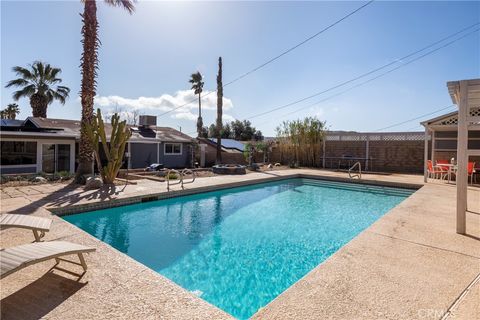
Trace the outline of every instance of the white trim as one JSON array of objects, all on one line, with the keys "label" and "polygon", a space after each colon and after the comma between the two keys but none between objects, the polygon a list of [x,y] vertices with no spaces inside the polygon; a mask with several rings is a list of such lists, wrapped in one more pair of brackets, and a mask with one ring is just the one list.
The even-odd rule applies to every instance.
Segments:
[{"label": "white trim", "polygon": [[[169,142],[171,143],[164,143],[164,155],[167,156],[179,156],[183,154],[183,143],[173,143]],[[175,145],[176,144],[180,145],[180,153],[167,153],[166,150],[166,145],[169,144]]]},{"label": "white trim", "polygon": [[[15,136],[25,136],[40,137],[44,137],[56,139],[63,138],[69,139],[73,138],[75,139],[80,137],[78,135],[66,134],[48,133],[40,132],[36,132],[20,131],[22,132],[16,131],[0,131],[0,136],[6,135],[7,137],[8,135]],[[7,139],[5,138],[1,137],[3,138],[1,139]]]}]

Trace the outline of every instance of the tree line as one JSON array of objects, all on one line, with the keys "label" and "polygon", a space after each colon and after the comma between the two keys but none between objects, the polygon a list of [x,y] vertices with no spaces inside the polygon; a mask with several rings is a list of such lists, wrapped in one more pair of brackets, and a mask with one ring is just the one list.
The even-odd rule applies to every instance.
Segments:
[{"label": "tree line", "polygon": [[[241,120],[237,120],[229,122],[223,125],[220,131],[220,137],[226,139],[232,139],[240,141],[249,141],[251,140],[260,141],[264,139],[264,137],[261,131],[252,126],[251,122],[247,120],[239,121]],[[208,127],[202,127],[201,131],[199,136],[205,138],[216,138],[218,135],[217,125],[212,124]]]}]

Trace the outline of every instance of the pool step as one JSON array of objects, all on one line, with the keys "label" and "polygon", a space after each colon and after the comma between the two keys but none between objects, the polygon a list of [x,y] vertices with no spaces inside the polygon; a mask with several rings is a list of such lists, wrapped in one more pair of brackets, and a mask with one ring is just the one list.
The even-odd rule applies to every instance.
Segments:
[{"label": "pool step", "polygon": [[334,181],[320,180],[306,179],[302,179],[302,184],[306,185],[331,188],[355,191],[372,193],[393,196],[398,196],[407,197],[414,193],[415,190],[396,188],[389,187],[368,185],[364,184],[336,182]]}]

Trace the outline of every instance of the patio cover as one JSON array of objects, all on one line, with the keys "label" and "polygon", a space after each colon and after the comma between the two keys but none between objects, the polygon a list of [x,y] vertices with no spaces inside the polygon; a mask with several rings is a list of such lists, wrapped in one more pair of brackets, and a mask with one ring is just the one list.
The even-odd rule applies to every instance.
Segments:
[{"label": "patio cover", "polygon": [[468,182],[467,169],[467,165],[469,156],[480,156],[480,150],[476,150],[468,149],[468,130],[480,130],[480,79],[472,79],[470,80],[464,80],[448,82],[447,85],[452,102],[458,106],[457,131],[458,129],[457,158],[458,169],[457,172],[457,215],[456,232],[462,234],[466,234],[467,187]]}]

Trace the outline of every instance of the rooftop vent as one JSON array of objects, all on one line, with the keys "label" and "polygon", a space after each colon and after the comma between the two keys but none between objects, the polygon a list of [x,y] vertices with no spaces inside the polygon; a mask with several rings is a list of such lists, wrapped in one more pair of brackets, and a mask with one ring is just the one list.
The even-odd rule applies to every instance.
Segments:
[{"label": "rooftop vent", "polygon": [[156,126],[157,122],[157,118],[156,116],[146,115],[140,115],[139,118],[139,126],[146,126],[144,127]]}]

